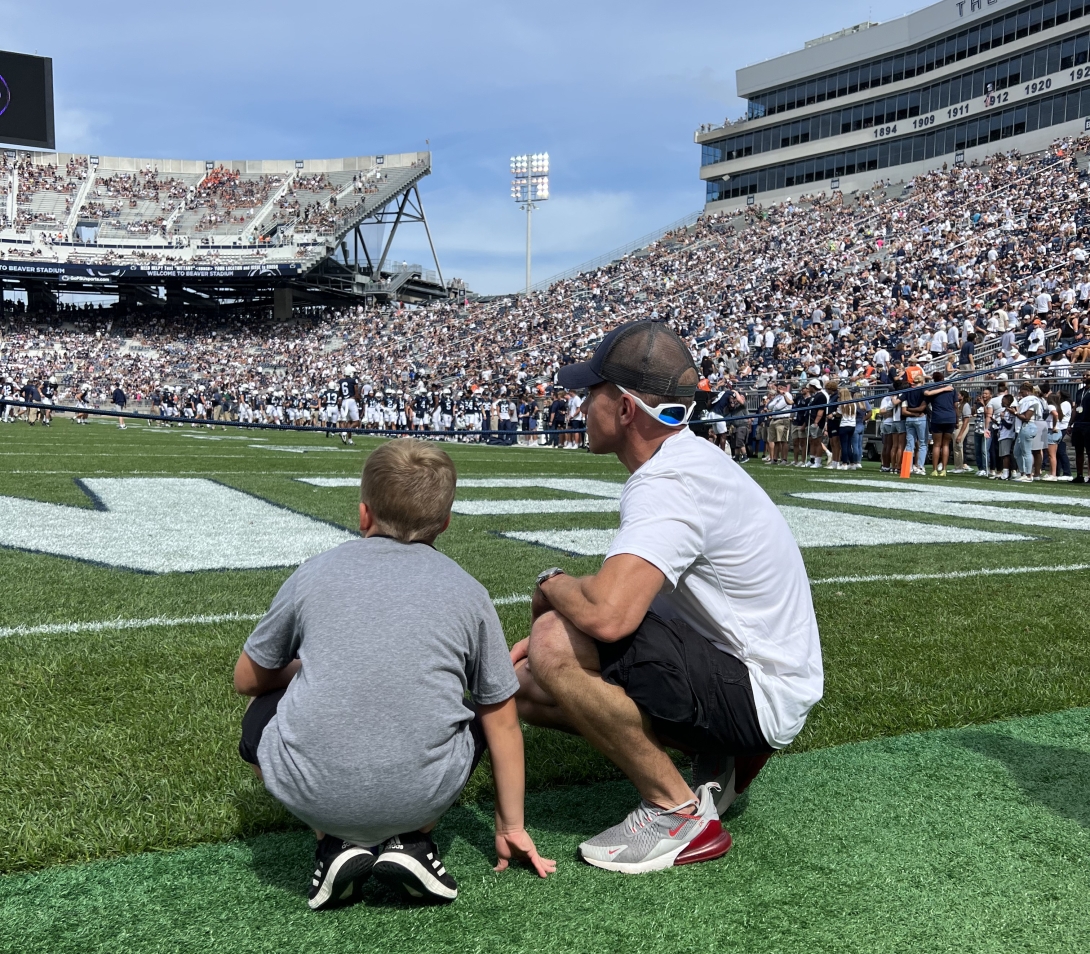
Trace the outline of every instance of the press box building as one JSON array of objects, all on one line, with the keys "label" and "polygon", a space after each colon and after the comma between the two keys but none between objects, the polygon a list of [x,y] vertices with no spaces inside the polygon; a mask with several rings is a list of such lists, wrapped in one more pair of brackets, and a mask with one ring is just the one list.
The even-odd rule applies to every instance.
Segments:
[{"label": "press box building", "polygon": [[969,162],[1010,148],[1028,152],[1043,148],[1058,137],[1090,130],[1090,0],[946,0],[886,23],[864,23],[807,43],[804,49],[737,70],[737,91],[749,103],[744,117],[733,124],[701,127],[695,137],[701,148],[701,178],[706,184],[706,209],[712,211],[823,190],[869,188],[880,177],[897,182],[946,163]]}]

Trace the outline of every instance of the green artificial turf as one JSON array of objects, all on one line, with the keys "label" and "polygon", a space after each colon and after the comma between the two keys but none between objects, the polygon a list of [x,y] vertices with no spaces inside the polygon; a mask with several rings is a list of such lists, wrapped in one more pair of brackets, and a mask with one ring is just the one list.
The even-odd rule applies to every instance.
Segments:
[{"label": "green artificial turf", "polygon": [[[234,753],[243,702],[230,691],[231,668],[252,623],[234,622],[91,633],[13,636],[0,642],[0,872],[222,841],[297,826],[263,791]],[[1083,596],[1090,572],[815,586],[814,597],[824,648],[827,692],[792,749],[802,751],[919,730],[962,726],[1090,704],[1089,611]],[[50,430],[13,426],[0,429],[0,494],[89,507],[74,479],[95,476],[204,476],[349,529],[355,525],[357,493],[351,488],[319,489],[294,479],[303,476],[358,476],[372,439],[359,439],[353,449],[313,436],[277,435],[265,443],[308,450],[300,454],[261,449],[255,439],[194,440],[190,431],[75,427],[63,420]],[[148,575],[0,548],[0,626],[263,612],[290,569]],[[866,574],[961,571],[986,566],[1044,566],[1080,562],[1085,533],[988,524],[988,528],[1032,534],[1037,540],[991,544],[811,548],[802,552],[813,579]],[[495,598],[528,592],[540,569],[558,562],[573,572],[593,572],[600,558],[572,556],[496,536],[496,530],[616,527],[617,514],[578,513],[456,517],[438,545],[483,582]],[[463,476],[572,475],[622,481],[626,474],[615,460],[566,451],[447,445]],[[527,729],[528,782],[531,790],[617,779],[617,772],[579,739]],[[777,502],[829,509],[787,495],[812,489],[823,474],[762,467],[746,465]],[[510,642],[527,635],[529,620],[525,603],[498,607]],[[557,492],[474,488],[460,491],[465,498],[556,497]],[[471,780],[463,804],[491,796],[488,775],[483,769]],[[1062,500],[1089,493],[1083,488],[1034,486]],[[954,513],[911,518],[972,527]],[[873,465],[859,476],[877,477]]]},{"label": "green artificial turf", "polygon": [[1086,951],[1090,937],[1090,709],[969,728],[910,735],[774,758],[726,819],[736,843],[725,859],[631,878],[590,868],[574,859],[578,841],[619,819],[633,804],[634,792],[624,781],[558,789],[528,798],[528,823],[541,851],[559,860],[557,874],[542,882],[523,869],[493,874],[489,805],[460,806],[450,811],[436,832],[446,865],[460,881],[460,897],[448,908],[414,908],[373,881],[364,887],[360,904],[315,914],[304,903],[314,841],[306,832],[264,835],[247,840],[0,878],[0,951],[61,953],[199,951],[388,952],[668,952],[747,951],[964,954]]}]

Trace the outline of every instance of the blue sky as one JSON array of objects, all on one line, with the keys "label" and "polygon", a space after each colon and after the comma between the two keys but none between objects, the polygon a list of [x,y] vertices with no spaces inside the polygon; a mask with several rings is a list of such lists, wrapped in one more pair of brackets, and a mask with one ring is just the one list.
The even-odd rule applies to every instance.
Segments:
[{"label": "blue sky", "polygon": [[[701,123],[740,116],[744,104],[735,96],[735,69],[801,47],[805,40],[870,18],[881,22],[923,5],[863,0],[775,0],[763,3],[660,2],[442,3],[299,2],[223,0],[217,4],[48,0],[0,0],[0,48],[53,56],[58,150],[116,155],[223,159],[325,157],[432,149],[433,173],[421,187],[444,273],[464,277],[474,290],[491,293],[517,290],[524,282],[525,216],[509,198],[509,156],[519,152],[549,151],[553,168],[551,198],[534,217],[534,281],[590,259],[699,209],[704,204],[693,132]],[[423,231],[399,235],[398,256],[427,264]]]}]

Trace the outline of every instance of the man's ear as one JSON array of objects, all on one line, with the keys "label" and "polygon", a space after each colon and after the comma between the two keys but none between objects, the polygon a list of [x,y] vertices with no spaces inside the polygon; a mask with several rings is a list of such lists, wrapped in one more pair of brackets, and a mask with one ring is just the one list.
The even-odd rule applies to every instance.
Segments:
[{"label": "man's ear", "polygon": [[366,536],[368,532],[374,524],[374,517],[367,504],[361,502],[359,506],[360,522],[360,532]]}]

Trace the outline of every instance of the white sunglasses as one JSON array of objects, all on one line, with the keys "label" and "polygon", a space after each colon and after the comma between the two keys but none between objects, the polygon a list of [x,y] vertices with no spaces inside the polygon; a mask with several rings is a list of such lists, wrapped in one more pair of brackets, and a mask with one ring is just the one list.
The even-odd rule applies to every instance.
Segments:
[{"label": "white sunglasses", "polygon": [[620,385],[615,385],[622,393],[631,397],[637,406],[661,424],[672,427],[681,427],[687,423],[695,406],[695,402],[687,406],[680,403],[665,403],[652,408],[636,395],[628,391]]}]

